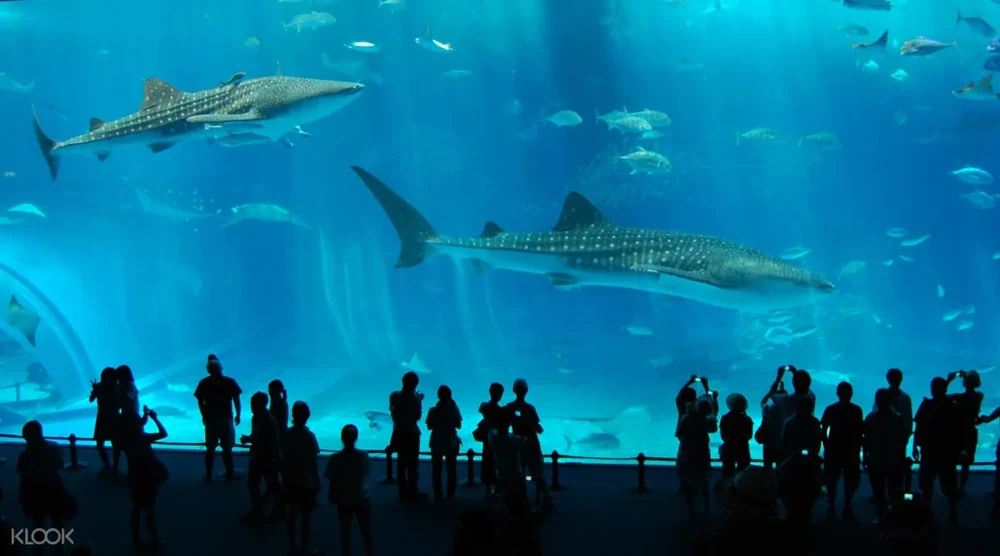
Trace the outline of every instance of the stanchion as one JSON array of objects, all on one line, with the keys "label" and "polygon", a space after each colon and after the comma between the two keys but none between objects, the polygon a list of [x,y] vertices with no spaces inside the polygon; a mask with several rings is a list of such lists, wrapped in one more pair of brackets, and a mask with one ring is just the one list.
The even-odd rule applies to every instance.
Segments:
[{"label": "stanchion", "polygon": [[556,492],[564,490],[565,487],[560,483],[559,474],[559,462],[560,456],[556,450],[551,454],[552,466],[552,478],[550,486],[549,484],[549,489]]},{"label": "stanchion", "polygon": [[387,446],[385,449],[386,463],[386,473],[385,478],[380,481],[380,484],[384,485],[395,484],[395,480],[393,476],[393,453],[391,447]]},{"label": "stanchion", "polygon": [[475,454],[474,450],[470,448],[466,453],[467,459],[467,481],[462,485],[466,488],[476,487],[475,475],[474,458]]},{"label": "stanchion", "polygon": [[645,465],[646,461],[646,457],[643,453],[639,453],[636,458],[638,463],[638,476],[637,487],[632,491],[637,494],[645,494],[650,492],[646,485],[646,469]]},{"label": "stanchion", "polygon": [[75,434],[71,434],[68,438],[69,444],[70,462],[63,468],[67,471],[74,471],[81,470],[87,467],[87,462],[82,462],[78,460],[77,440],[78,440]]}]

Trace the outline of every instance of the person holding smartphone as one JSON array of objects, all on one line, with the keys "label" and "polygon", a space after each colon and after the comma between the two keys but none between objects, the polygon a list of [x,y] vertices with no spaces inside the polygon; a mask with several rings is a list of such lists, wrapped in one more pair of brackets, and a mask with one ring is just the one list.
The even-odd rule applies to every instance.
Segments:
[{"label": "person holding smartphone", "polygon": [[512,413],[513,417],[511,428],[514,435],[524,438],[523,463],[527,471],[527,476],[532,478],[536,485],[536,504],[551,501],[551,495],[544,476],[544,461],[539,436],[543,431],[536,408],[525,400],[528,392],[528,383],[523,379],[518,379],[514,382],[513,389],[515,400],[506,406]]}]

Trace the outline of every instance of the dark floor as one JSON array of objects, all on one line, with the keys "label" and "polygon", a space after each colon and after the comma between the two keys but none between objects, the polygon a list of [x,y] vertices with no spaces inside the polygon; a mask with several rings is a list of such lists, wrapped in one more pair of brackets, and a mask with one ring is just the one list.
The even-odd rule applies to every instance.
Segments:
[{"label": "dark floor", "polygon": [[[636,468],[578,467],[563,465],[560,474],[566,489],[556,494],[555,510],[542,527],[546,555],[686,554],[693,535],[718,521],[691,524],[685,513],[670,469],[654,468],[648,472],[648,483],[653,492],[641,495],[631,492],[636,483]],[[168,545],[162,553],[191,556],[210,555],[280,555],[287,551],[283,524],[269,525],[257,530],[239,524],[238,517],[247,509],[248,499],[243,482],[202,484],[202,458],[199,454],[166,452],[162,456],[172,474],[159,499],[161,532]],[[458,513],[464,508],[483,503],[481,488],[460,489],[458,502],[404,504],[397,501],[395,487],[373,483],[375,550],[380,554],[447,556]],[[93,450],[81,449],[80,458],[90,464],[87,469],[63,474],[67,484],[79,501],[81,514],[72,524],[75,543],[92,543],[103,556],[131,553],[128,529],[129,498],[123,480],[97,478],[97,458]],[[960,529],[943,533],[949,548],[942,553],[969,556],[995,556],[1000,553],[1000,528],[987,520],[990,501],[984,493],[992,482],[992,475],[973,475],[969,497],[962,503]],[[817,554],[842,554],[849,549],[853,556],[880,553],[873,525],[850,525],[818,519]],[[0,454],[11,462],[0,471],[4,493],[0,509],[15,528],[27,525],[17,505],[17,480],[13,465],[20,447],[2,444]],[[325,549],[331,556],[337,553],[337,531],[334,511],[324,504],[314,517],[315,548]],[[873,518],[866,488],[858,495],[857,512],[863,524]],[[422,469],[424,490],[429,490],[428,469]],[[355,538],[353,554],[362,554],[359,539]],[[382,461],[375,461],[375,469],[384,473]],[[242,458],[236,466],[246,468]]]}]

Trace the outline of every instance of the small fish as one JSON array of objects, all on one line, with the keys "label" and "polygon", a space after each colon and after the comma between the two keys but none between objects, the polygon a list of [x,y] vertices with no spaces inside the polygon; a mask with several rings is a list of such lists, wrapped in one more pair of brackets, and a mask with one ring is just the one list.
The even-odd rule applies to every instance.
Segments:
[{"label": "small fish", "polygon": [[957,41],[950,43],[945,43],[922,36],[905,41],[900,48],[900,55],[907,56],[928,56],[937,52],[943,49],[957,45]]},{"label": "small fish", "polygon": [[859,260],[852,260],[841,267],[841,268],[838,272],[838,277],[842,277],[850,275],[855,274],[863,270],[866,266],[866,262]]},{"label": "small fish", "polygon": [[659,111],[646,108],[637,112],[628,113],[627,115],[637,117],[647,121],[651,127],[656,128],[668,127],[672,124],[672,120],[666,113]]},{"label": "small fish", "polygon": [[16,212],[30,214],[38,216],[42,218],[46,218],[46,215],[37,207],[33,204],[29,203],[24,203],[12,207],[6,210],[9,212]]},{"label": "small fish", "polygon": [[652,336],[655,332],[650,328],[645,326],[637,325],[631,325],[623,328],[623,330],[627,331],[630,335],[635,336]]},{"label": "small fish", "polygon": [[958,331],[962,331],[971,329],[974,325],[974,321],[962,321],[957,323],[956,327]]},{"label": "small fish", "polygon": [[946,295],[946,291],[944,287],[939,284],[938,286],[937,284],[937,297],[942,298]]},{"label": "small fish", "polygon": [[803,338],[811,335],[819,331],[820,327],[817,325],[809,325],[800,328],[796,328],[793,332],[794,338]]},{"label": "small fish", "polygon": [[980,17],[963,17],[960,10],[957,10],[956,26],[960,24],[964,21],[972,31],[987,38],[996,36],[997,32],[996,29]]},{"label": "small fish", "polygon": [[442,53],[450,53],[454,51],[454,49],[451,43],[445,43],[437,40],[432,37],[430,25],[426,25],[424,28],[423,34],[415,39],[415,43],[425,49],[433,52]]},{"label": "small fish", "polygon": [[834,134],[827,132],[822,132],[813,134],[801,136],[797,145],[800,147],[807,144],[823,149],[836,149],[840,147],[839,138]]},{"label": "small fish", "polygon": [[885,0],[842,0],[841,4],[848,8],[861,10],[880,11],[890,11],[893,7],[889,1]]},{"label": "small fish", "polygon": [[992,85],[992,72],[977,83],[970,81],[966,86],[952,91],[952,95],[964,100],[983,100],[997,102],[997,97]]},{"label": "small fish", "polygon": [[903,255],[899,255],[898,258],[903,261],[906,262],[911,263],[915,261],[915,258],[909,256]]},{"label": "small fish", "polygon": [[906,228],[899,227],[895,227],[897,228],[892,228],[886,231],[886,235],[893,238],[902,238],[906,236],[907,232]]},{"label": "small fish", "polygon": [[157,413],[156,414],[161,417],[179,418],[188,416],[188,412],[186,410],[172,406],[158,406],[158,407],[149,408]]},{"label": "small fish", "polygon": [[970,193],[962,195],[962,198],[967,199],[974,207],[981,209],[993,209],[996,205],[996,201],[993,196],[981,190],[977,190]]},{"label": "small fish", "polygon": [[785,260],[794,260],[802,258],[811,253],[812,249],[801,246],[795,246],[783,250],[779,255],[779,257]]},{"label": "small fish", "polygon": [[16,173],[12,171],[4,171],[3,173],[3,177],[7,179],[8,179],[12,178],[16,176]]},{"label": "small fish", "polygon": [[283,223],[289,223],[307,229],[311,229],[306,222],[299,217],[291,213],[287,208],[277,205],[269,203],[249,203],[231,208],[232,217],[220,227],[228,227],[241,222],[249,220],[254,220],[266,222]]},{"label": "small fish", "polygon": [[963,310],[959,309],[949,311],[943,315],[942,320],[945,322],[950,322],[954,320],[958,317],[963,314]]},{"label": "small fish", "polygon": [[866,42],[852,43],[852,49],[875,49],[884,51],[888,44],[888,28],[880,36],[880,37],[874,41],[865,43]]},{"label": "small fish", "polygon": [[316,12],[314,11],[307,14],[301,14],[294,16],[292,20],[287,24],[281,23],[286,32],[291,28],[295,28],[297,33],[301,33],[302,29],[309,30],[317,30],[335,24],[337,21],[333,15],[325,12]]},{"label": "small fish", "polygon": [[12,295],[10,298],[8,306],[8,313],[6,321],[9,326],[21,333],[31,346],[35,346],[36,336],[37,330],[41,322],[41,317],[33,311],[25,307]]},{"label": "small fish", "polygon": [[949,173],[964,183],[976,186],[984,186],[993,184],[994,179],[990,173],[982,169],[967,165],[962,168]]},{"label": "small fish", "polygon": [[244,40],[244,46],[250,50],[254,51],[258,50],[261,44],[259,39],[255,36],[251,36]]},{"label": "small fish", "polygon": [[672,165],[669,159],[661,154],[647,150],[641,147],[637,147],[637,150],[627,155],[617,157],[617,159],[625,162],[631,169],[631,174],[644,173],[648,175],[657,174],[668,174],[672,172]]},{"label": "small fish", "polygon": [[932,238],[933,234],[926,234],[916,238],[906,239],[900,242],[901,247],[913,247],[921,244],[927,241]]},{"label": "small fish", "polygon": [[390,9],[390,13],[394,14],[398,11],[406,11],[408,7],[406,0],[380,0],[377,7],[388,6]]},{"label": "small fish", "polygon": [[897,81],[902,82],[909,78],[909,74],[905,70],[901,69],[896,69],[889,77]]},{"label": "small fish", "polygon": [[848,25],[836,27],[835,30],[850,36],[869,36],[869,30],[865,27],[860,25],[854,24],[848,24]]},{"label": "small fish", "polygon": [[[456,79],[468,77],[472,75],[472,71],[468,70],[454,69],[442,73],[441,76],[442,79]],[[582,117],[581,122],[582,124]]]},{"label": "small fish", "polygon": [[562,110],[545,118],[544,121],[551,123],[559,127],[570,127],[580,125],[583,121],[582,117],[576,112],[569,110]]},{"label": "small fish", "polygon": [[382,431],[386,429],[391,429],[393,424],[391,416],[387,413],[378,411],[366,411],[364,414],[369,422],[369,428],[378,431]]},{"label": "small fish", "polygon": [[381,46],[375,44],[367,41],[354,41],[354,42],[343,44],[345,48],[358,52],[369,54],[379,53],[381,50]]},{"label": "small fish", "polygon": [[652,131],[647,131],[642,133],[639,139],[652,140],[657,139],[662,137],[665,135],[661,132],[654,130],[650,130]]},{"label": "small fish", "polygon": [[652,130],[650,123],[641,118],[630,115],[626,115],[607,123],[610,129],[614,129],[622,133],[633,133],[642,134]]},{"label": "small fish", "polygon": [[170,392],[180,393],[184,393],[191,392],[192,388],[186,384],[174,384],[167,382],[167,390]]},{"label": "small fish", "polygon": [[750,140],[757,142],[775,142],[784,140],[783,134],[775,129],[761,127],[759,128],[755,128],[744,133],[737,132],[736,139],[736,144],[738,147],[743,139]]},{"label": "small fish", "polygon": [[891,266],[894,264],[894,260],[892,259],[885,259],[887,260],[883,260],[881,264],[886,267]]}]

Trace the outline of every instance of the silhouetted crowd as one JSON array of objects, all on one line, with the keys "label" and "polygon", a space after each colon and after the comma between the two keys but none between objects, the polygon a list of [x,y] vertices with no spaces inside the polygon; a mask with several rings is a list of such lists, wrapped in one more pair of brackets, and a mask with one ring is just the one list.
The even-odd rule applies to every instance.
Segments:
[{"label": "silhouetted crowd", "polygon": [[[934,516],[929,505],[938,489],[948,502],[948,523],[955,525],[978,441],[977,425],[1000,419],[1000,408],[982,416],[981,379],[976,371],[958,371],[931,381],[931,391],[914,414],[910,396],[902,390],[903,372],[891,368],[868,416],[852,400],[855,392],[847,381],[837,385],[838,400],[817,417],[809,372],[783,365],[761,402],[763,420],[755,429],[745,396],[731,393],[725,400],[727,412],[719,418],[718,394],[704,377],[692,376],[676,396],[678,453],[675,461],[680,493],[692,518],[720,503],[726,515],[722,528],[698,539],[694,554],[716,555],[760,544],[775,554],[807,553],[814,505],[826,494],[828,518],[837,519],[836,497],[843,482],[843,520],[856,521],[853,503],[864,469],[872,488],[878,523],[894,554],[936,554]],[[291,554],[311,554],[311,519],[326,480],[327,502],[337,507],[341,554],[350,555],[352,526],[356,520],[366,555],[373,555],[372,510],[368,488],[372,465],[367,452],[355,448],[360,431],[352,423],[341,430],[342,449],[328,458],[322,477],[319,472],[319,444],[307,425],[311,408],[300,400],[289,406],[284,385],[278,379],[250,397],[251,431],[238,440],[250,448],[246,478],[250,510],[240,519],[254,528],[285,520]],[[520,378],[513,385],[514,400],[503,405],[504,386],[493,382],[472,435],[482,446],[481,480],[485,487],[485,506],[463,513],[454,540],[453,556],[505,554],[541,555],[540,525],[552,507],[539,436],[544,432],[537,409],[526,401],[528,383]],[[127,482],[132,502],[130,521],[134,548],[156,552],[163,545],[156,522],[157,495],[170,473],[152,446],[168,435],[156,412],[141,404],[130,368],[104,368],[89,397],[98,406],[94,435],[103,475],[118,475],[123,453],[127,464]],[[45,439],[40,422],[31,420],[22,427],[26,446],[18,459],[19,501],[33,528],[61,528],[79,513],[76,500],[59,477],[64,464],[58,445]],[[242,480],[243,476],[233,465],[234,430],[242,421],[241,386],[225,374],[219,358],[209,354],[205,376],[194,391],[205,430],[205,482]],[[417,487],[424,395],[418,390],[419,376],[409,371],[387,401],[393,426],[389,449],[396,455],[398,496],[408,503],[430,498]],[[435,404],[426,412],[434,500],[454,500],[463,418],[448,386],[440,386]],[[711,434],[721,435],[722,480],[712,483]],[[751,441],[763,446],[763,466],[751,465]],[[215,451],[221,448],[224,472],[214,473]],[[917,489],[911,488],[910,470],[919,462]],[[992,517],[1000,520],[1000,496],[994,496]],[[964,389],[949,395],[949,384],[960,378]],[[77,547],[74,554],[92,554],[90,547]],[[774,538],[800,540],[775,546]],[[792,391],[785,391],[784,378],[790,374]],[[150,420],[157,432],[145,432]],[[141,536],[143,521],[149,538]],[[528,490],[534,484],[534,504]]]},{"label": "silhouetted crowd", "polygon": [[[911,398],[901,387],[903,375],[899,369],[890,369],[886,375],[887,387],[877,390],[871,412],[867,415],[853,401],[853,385],[842,381],[836,388],[838,401],[825,408],[820,419],[815,418],[815,400],[808,371],[783,365],[761,402],[762,422],[756,429],[747,412],[748,402],[742,394],[731,394],[725,400],[728,412],[718,419],[718,393],[709,389],[707,378],[692,376],[675,398],[679,412],[677,470],[681,491],[693,518],[700,503],[706,513],[710,506],[710,434],[721,433],[722,480],[713,487],[714,496],[727,510],[726,526],[716,534],[703,539],[695,553],[719,554],[779,537],[801,540],[775,549],[780,552],[808,546],[814,504],[826,494],[828,518],[835,519],[838,490],[843,483],[844,500],[842,517],[845,521],[856,522],[853,501],[865,469],[872,489],[878,524],[894,553],[937,554],[931,503],[938,489],[948,502],[948,523],[958,525],[959,500],[963,499],[978,441],[978,426],[1000,418],[1000,407],[989,415],[982,415],[981,378],[976,371],[959,371],[931,380],[930,397],[923,400],[914,415]],[[750,441],[763,447],[763,466],[750,466]],[[991,518],[1000,520],[1000,496],[994,496]],[[911,487],[912,464],[920,463],[916,490]],[[948,394],[949,385],[960,377],[964,391]],[[784,378],[791,374],[792,393],[784,389]],[[995,490],[1000,492],[1000,471],[997,472]],[[779,500],[786,516],[778,519]],[[700,395],[693,385],[700,383],[704,390]],[[906,453],[912,436],[912,453]]]}]

